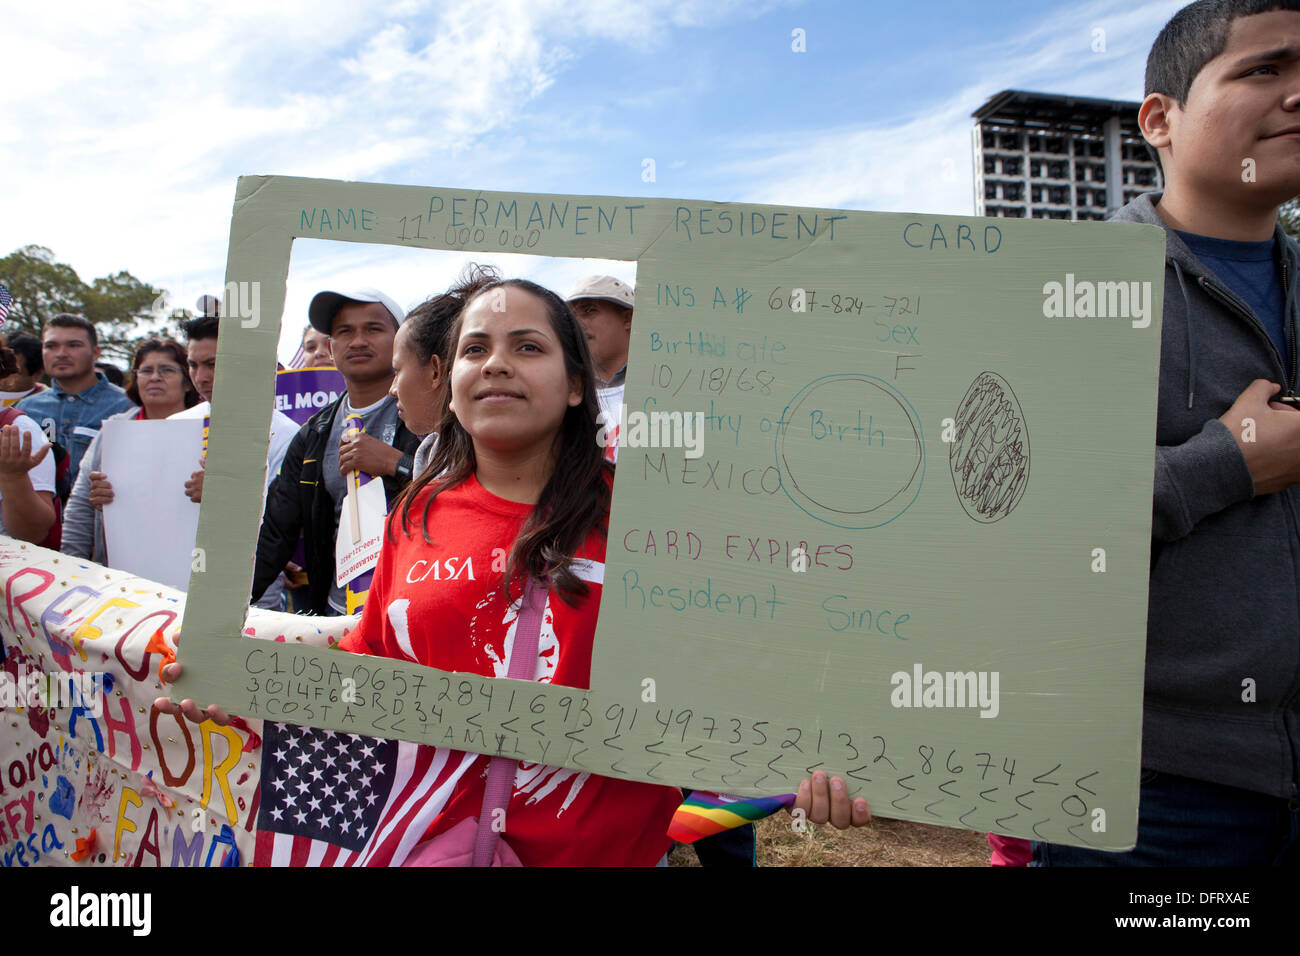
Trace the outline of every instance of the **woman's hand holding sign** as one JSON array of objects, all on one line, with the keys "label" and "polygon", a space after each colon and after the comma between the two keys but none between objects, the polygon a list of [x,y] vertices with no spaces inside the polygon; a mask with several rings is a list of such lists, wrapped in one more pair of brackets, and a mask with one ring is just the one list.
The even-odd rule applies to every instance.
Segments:
[{"label": "woman's hand holding sign", "polygon": [[[215,723],[222,726],[228,726],[231,720],[218,705],[210,705],[202,710],[192,699],[186,699],[177,704],[165,696],[154,699],[154,708],[161,712],[174,715],[182,714],[189,719],[197,723],[210,719]],[[182,672],[182,664],[178,660],[162,667],[160,673],[165,682],[172,683],[180,677]],[[180,637],[176,636],[175,643],[179,646]]]},{"label": "woman's hand holding sign", "polygon": [[796,801],[790,811],[793,816],[801,813],[808,822],[819,824],[829,823],[838,829],[864,826],[870,823],[871,817],[867,801],[862,796],[850,802],[846,783],[839,775],[828,779],[824,771],[817,770],[811,779],[806,779],[801,782],[796,795]]}]

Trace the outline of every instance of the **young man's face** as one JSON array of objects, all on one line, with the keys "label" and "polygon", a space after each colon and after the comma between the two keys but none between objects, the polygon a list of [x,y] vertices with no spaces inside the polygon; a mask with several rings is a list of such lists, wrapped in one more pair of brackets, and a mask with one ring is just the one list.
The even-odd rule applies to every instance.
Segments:
[{"label": "young man's face", "polygon": [[582,298],[569,303],[584,331],[594,363],[600,372],[611,377],[626,363],[629,350],[632,310],[621,308],[606,300],[591,298]]},{"label": "young man's face", "polygon": [[215,336],[191,341],[188,345],[188,369],[191,380],[200,396],[204,401],[211,401],[215,374],[215,368],[218,340]]},{"label": "young man's face", "polygon": [[92,346],[87,332],[80,328],[52,326],[43,331],[43,360],[45,368],[52,378],[58,380],[74,380],[93,373],[95,361],[100,357],[100,349]]},{"label": "young man's face", "polygon": [[1239,196],[1246,202],[1258,197],[1260,206],[1274,206],[1300,193],[1300,12],[1278,11],[1239,18],[1232,23],[1225,51],[1205,65],[1193,81],[1184,106],[1170,109],[1167,170],[1198,194]]},{"label": "young man's face", "polygon": [[393,344],[396,331],[396,323],[385,307],[378,303],[354,303],[342,305],[333,319],[331,329],[331,347],[335,365],[348,381],[367,383],[392,377]]}]

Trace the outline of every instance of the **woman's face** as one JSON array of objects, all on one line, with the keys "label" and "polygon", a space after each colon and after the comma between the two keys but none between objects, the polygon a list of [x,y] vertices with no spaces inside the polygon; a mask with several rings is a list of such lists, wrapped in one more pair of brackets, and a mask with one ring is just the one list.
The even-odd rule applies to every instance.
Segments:
[{"label": "woman's face", "polygon": [[161,350],[151,350],[143,355],[134,373],[138,391],[147,413],[154,409],[165,410],[184,405],[185,393],[183,368],[169,352]]},{"label": "woman's face", "polygon": [[309,326],[305,332],[301,345],[306,363],[304,367],[328,367],[333,366],[330,337]]},{"label": "woman's face", "polygon": [[428,364],[422,365],[414,352],[409,346],[409,326],[404,325],[399,328],[394,341],[392,366],[395,374],[389,393],[396,398],[398,415],[412,432],[425,436],[435,430],[440,411],[441,376],[439,358],[433,355]]},{"label": "woman's face", "polygon": [[476,297],[465,311],[451,369],[451,409],[478,447],[502,453],[527,452],[553,444],[568,408],[583,401],[582,380],[567,375],[562,347],[555,333],[544,302],[530,292],[513,286],[500,286]]}]

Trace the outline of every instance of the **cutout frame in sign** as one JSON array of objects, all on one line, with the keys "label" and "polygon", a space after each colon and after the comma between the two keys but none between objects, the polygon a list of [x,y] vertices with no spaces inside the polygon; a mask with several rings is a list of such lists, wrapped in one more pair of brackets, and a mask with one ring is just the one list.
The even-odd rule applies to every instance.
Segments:
[{"label": "cutout frame in sign", "polygon": [[[879,814],[1106,849],[1131,847],[1136,826],[1148,560],[1159,323],[1054,320],[1041,309],[1044,281],[1071,271],[1153,283],[1158,318],[1164,262],[1161,230],[1138,225],[999,220],[997,248],[934,269],[934,247],[907,241],[914,216],[670,200],[518,194],[247,176],[237,184],[226,283],[258,283],[260,308],[224,326],[218,365],[203,513],[183,626],[186,673],[171,694],[220,705],[229,713],[508,756],[610,776],[750,795],[785,794],[816,768],[843,775]],[[639,291],[624,404],[661,429],[620,449],[589,690],[474,675],[241,637],[262,495],[259,483],[274,392],[275,355],[293,239],[307,237],[457,251],[636,261]],[[989,380],[1013,397],[1015,422],[1034,424],[1034,471],[1001,496],[963,495],[957,464],[1005,472],[1006,458],[987,459],[1009,417],[971,418],[971,383]],[[690,456],[661,424],[691,414],[704,424],[702,456]],[[1102,544],[1121,574],[1094,575],[1076,557]],[[986,228],[984,220],[926,217],[934,236]],[[1093,414],[1081,418],[1057,400],[1062,391],[1094,396]],[[955,418],[968,425],[954,450],[939,423]],[[954,481],[925,479],[946,458]]]}]

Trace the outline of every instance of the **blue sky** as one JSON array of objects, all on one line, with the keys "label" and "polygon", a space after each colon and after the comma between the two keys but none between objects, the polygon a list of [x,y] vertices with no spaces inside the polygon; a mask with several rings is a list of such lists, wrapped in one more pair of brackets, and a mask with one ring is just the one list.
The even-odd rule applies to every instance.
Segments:
[{"label": "blue sky", "polygon": [[[6,55],[0,59],[0,168],[6,188],[0,224],[0,255],[27,243],[46,245],[87,279],[122,269],[169,290],[178,307],[221,285],[235,180],[242,174],[274,173],[421,185],[563,193],[655,196],[968,215],[972,213],[971,111],[1006,87],[1138,100],[1146,52],[1159,29],[1182,2],[943,2],[576,0],[315,0],[105,4],[27,4],[6,13]],[[295,247],[280,354],[291,355],[312,292],[327,285],[373,283],[410,305],[449,280],[463,260],[426,252],[300,241]],[[602,264],[484,256],[514,274],[525,272],[560,289]],[[803,30],[807,52],[792,51],[794,30]],[[655,182],[641,179],[646,158],[655,160]],[[606,270],[632,278],[631,264]]]}]

